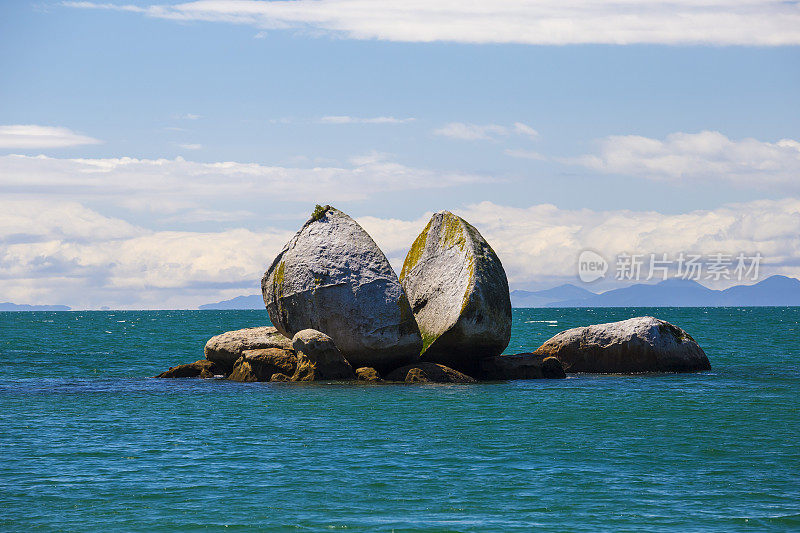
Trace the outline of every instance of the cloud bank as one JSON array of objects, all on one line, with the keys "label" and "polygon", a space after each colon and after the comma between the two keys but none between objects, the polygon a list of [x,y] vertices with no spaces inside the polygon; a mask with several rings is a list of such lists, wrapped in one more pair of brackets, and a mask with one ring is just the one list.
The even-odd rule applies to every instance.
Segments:
[{"label": "cloud bank", "polygon": [[[255,231],[242,228],[216,232],[152,231],[96,212],[77,203],[54,200],[21,200],[8,202],[0,216],[0,299],[28,303],[62,303],[76,307],[100,307],[163,308],[190,307],[243,294],[257,294],[260,275],[294,232],[275,229]],[[800,277],[800,198],[777,201],[758,201],[674,215],[637,211],[564,210],[547,204],[518,208],[484,202],[453,210],[478,228],[500,256],[513,287],[576,281],[576,262],[580,251],[590,248],[610,259],[620,253],[667,253],[673,256],[682,251],[708,255],[718,253],[759,252],[764,256],[763,271]],[[399,270],[408,247],[429,220],[430,212],[417,219],[406,220],[363,217],[358,219]]]},{"label": "cloud bank", "polygon": [[[453,187],[466,184],[496,182],[492,177],[454,172],[441,172],[411,167],[393,161],[383,154],[374,153],[350,159],[347,165],[338,166],[292,167],[236,162],[219,162],[205,163],[189,161],[180,157],[173,159],[104,158],[100,159],[15,155],[0,156],[0,193],[13,193],[74,199],[84,203],[89,200],[128,209],[173,214],[183,210],[193,210],[212,215],[223,205],[241,204],[243,200],[270,205],[284,201],[295,202],[301,199],[318,198],[325,202],[338,202],[364,200],[376,193]],[[218,214],[207,220],[229,220],[235,210]]]},{"label": "cloud bank", "polygon": [[397,118],[390,116],[384,116],[363,118],[348,116],[324,116],[318,121],[323,124],[400,124],[409,123],[415,121],[415,118]]},{"label": "cloud bank", "polygon": [[61,148],[102,143],[102,141],[76,133],[67,128],[36,125],[0,125],[0,149],[36,149]]},{"label": "cloud bank", "polygon": [[798,188],[800,173],[800,142],[790,139],[783,139],[773,143],[751,139],[733,140],[716,131],[703,131],[699,133],[672,133],[662,140],[632,135],[607,137],[598,142],[598,152],[567,161],[605,173],[621,174],[646,179],[673,181],[688,181],[699,180],[725,182],[742,186]]},{"label": "cloud bank", "polygon": [[324,33],[352,39],[410,42],[507,43],[546,45],[591,44],[698,44],[774,46],[800,44],[800,4],[776,0],[671,0],[647,0],[612,2],[597,0],[509,0],[441,1],[409,0],[401,2],[394,0],[286,0],[270,1],[240,0],[234,1],[202,0],[171,5],[163,4],[137,5],[80,1],[63,2],[65,6],[88,9],[109,9],[139,13],[152,17],[182,21],[206,21],[248,25],[263,30],[294,30],[315,34]]},{"label": "cloud bank", "polygon": [[503,137],[507,137],[511,135],[519,135],[527,137],[531,139],[535,139],[540,135],[537,131],[528,125],[520,122],[516,122],[511,126],[504,126],[496,124],[489,124],[483,125],[460,122],[452,122],[432,131],[436,135],[458,140],[473,141],[477,140],[496,141]]}]

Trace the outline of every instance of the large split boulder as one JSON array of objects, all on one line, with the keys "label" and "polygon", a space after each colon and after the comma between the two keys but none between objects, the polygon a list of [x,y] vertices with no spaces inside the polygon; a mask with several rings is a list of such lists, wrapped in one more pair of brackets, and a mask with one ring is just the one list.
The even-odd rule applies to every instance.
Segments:
[{"label": "large split boulder", "polygon": [[328,335],[312,329],[306,329],[299,332],[293,337],[292,342],[297,354],[297,366],[291,381],[349,380],[354,380],[356,376],[351,365],[337,348],[332,339]]},{"label": "large split boulder", "polygon": [[411,383],[457,383],[461,384],[470,383],[476,383],[475,379],[452,368],[439,364],[428,362],[419,362],[413,364],[404,366],[394,370],[388,374],[387,379],[389,381]]},{"label": "large split boulder", "polygon": [[712,367],[705,353],[695,340],[682,329],[665,321],[653,317],[645,316],[622,321],[575,328],[559,333],[544,343],[535,353],[544,356],[552,356],[561,361],[567,373],[630,373],[653,372],[688,372],[708,370]]},{"label": "large split boulder", "polygon": [[458,368],[466,368],[479,359],[499,355],[508,345],[511,332],[511,305],[506,274],[496,254],[477,230],[461,218],[447,211],[435,214],[413,244],[405,259],[400,278],[410,302],[423,339],[422,360],[441,363]]},{"label": "large split boulder", "polygon": [[267,270],[262,280],[263,298],[272,323],[284,336],[291,337],[306,328],[326,333],[354,367],[371,366],[380,369],[390,368],[415,360],[420,353],[422,341],[406,295],[386,257],[359,224],[342,212],[329,206],[318,207],[313,215],[283,249]]},{"label": "large split boulder", "polygon": [[245,351],[274,348],[289,351],[293,350],[291,340],[280,333],[273,327],[255,327],[225,332],[213,337],[207,341],[204,351],[206,359],[214,362],[227,373],[231,372],[236,361],[242,356]]}]

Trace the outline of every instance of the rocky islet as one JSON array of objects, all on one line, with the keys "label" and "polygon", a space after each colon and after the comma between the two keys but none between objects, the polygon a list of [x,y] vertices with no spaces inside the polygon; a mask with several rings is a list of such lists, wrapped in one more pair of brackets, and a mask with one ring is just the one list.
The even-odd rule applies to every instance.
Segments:
[{"label": "rocky islet", "polygon": [[262,279],[263,300],[274,327],[259,327],[230,331],[214,336],[205,344],[205,360],[173,367],[156,378],[222,378],[243,382],[358,381],[368,383],[448,383],[455,384],[522,379],[559,379],[571,373],[691,372],[711,369],[707,356],[690,335],[676,326],[653,317],[637,317],[625,321],[574,328],[555,335],[534,352],[502,356],[511,335],[511,308],[507,279],[500,260],[482,235],[465,220],[447,211],[436,213],[410,248],[399,279],[374,241],[354,220],[335,208],[318,206],[310,218],[273,261]]}]

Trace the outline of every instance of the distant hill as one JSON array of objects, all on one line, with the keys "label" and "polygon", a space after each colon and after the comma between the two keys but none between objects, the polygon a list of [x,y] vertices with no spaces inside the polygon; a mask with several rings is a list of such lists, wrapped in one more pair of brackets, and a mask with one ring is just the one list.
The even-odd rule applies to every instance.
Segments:
[{"label": "distant hill", "polygon": [[748,286],[735,286],[722,291],[720,305],[729,306],[800,306],[800,280],[784,276],[774,275],[756,284]]},{"label": "distant hill", "polygon": [[225,310],[240,309],[266,309],[261,294],[256,295],[244,296],[239,296],[232,299],[226,300],[220,302],[201,305],[198,309],[205,310]]},{"label": "distant hill", "polygon": [[550,303],[547,307],[702,307],[729,306],[800,306],[800,280],[776,275],[753,285],[739,285],[721,291],[710,289],[695,281],[678,279],[669,279],[656,284],[638,284],[623,288],[612,290],[586,298],[576,298]]},{"label": "distant hill", "polygon": [[596,295],[596,293],[590,291],[571,284],[565,284],[549,289],[537,291],[514,290],[510,292],[512,307],[528,308],[541,307],[545,307],[552,303],[567,300],[576,300],[585,299]]},{"label": "distant hill", "polygon": [[68,311],[72,309],[69,306],[61,305],[39,305],[17,304],[9,302],[0,303],[0,311]]},{"label": "distant hill", "polygon": [[[800,306],[800,280],[784,276],[775,275],[753,285],[738,285],[722,291],[710,289],[695,281],[673,278],[654,284],[638,284],[598,294],[571,284],[565,284],[549,289],[538,291],[515,290],[510,293],[512,307],[519,308],[564,307],[706,307],[729,306]],[[203,310],[265,309],[261,295],[250,295],[199,306]],[[42,306],[52,310],[66,310],[70,308],[50,309],[63,306]],[[10,304],[0,304],[0,310],[4,310],[1,306]]]}]

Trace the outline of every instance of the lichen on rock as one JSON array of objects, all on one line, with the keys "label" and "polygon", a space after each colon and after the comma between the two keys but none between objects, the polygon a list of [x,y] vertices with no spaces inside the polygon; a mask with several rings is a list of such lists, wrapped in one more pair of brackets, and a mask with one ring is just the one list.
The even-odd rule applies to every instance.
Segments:
[{"label": "lichen on rock", "polygon": [[463,219],[447,211],[433,214],[427,226],[414,242],[405,259],[400,277],[418,324],[423,343],[421,355],[423,360],[443,363],[458,368],[468,366],[477,359],[499,355],[509,343],[511,328],[511,306],[506,275],[499,258],[478,231]]}]

